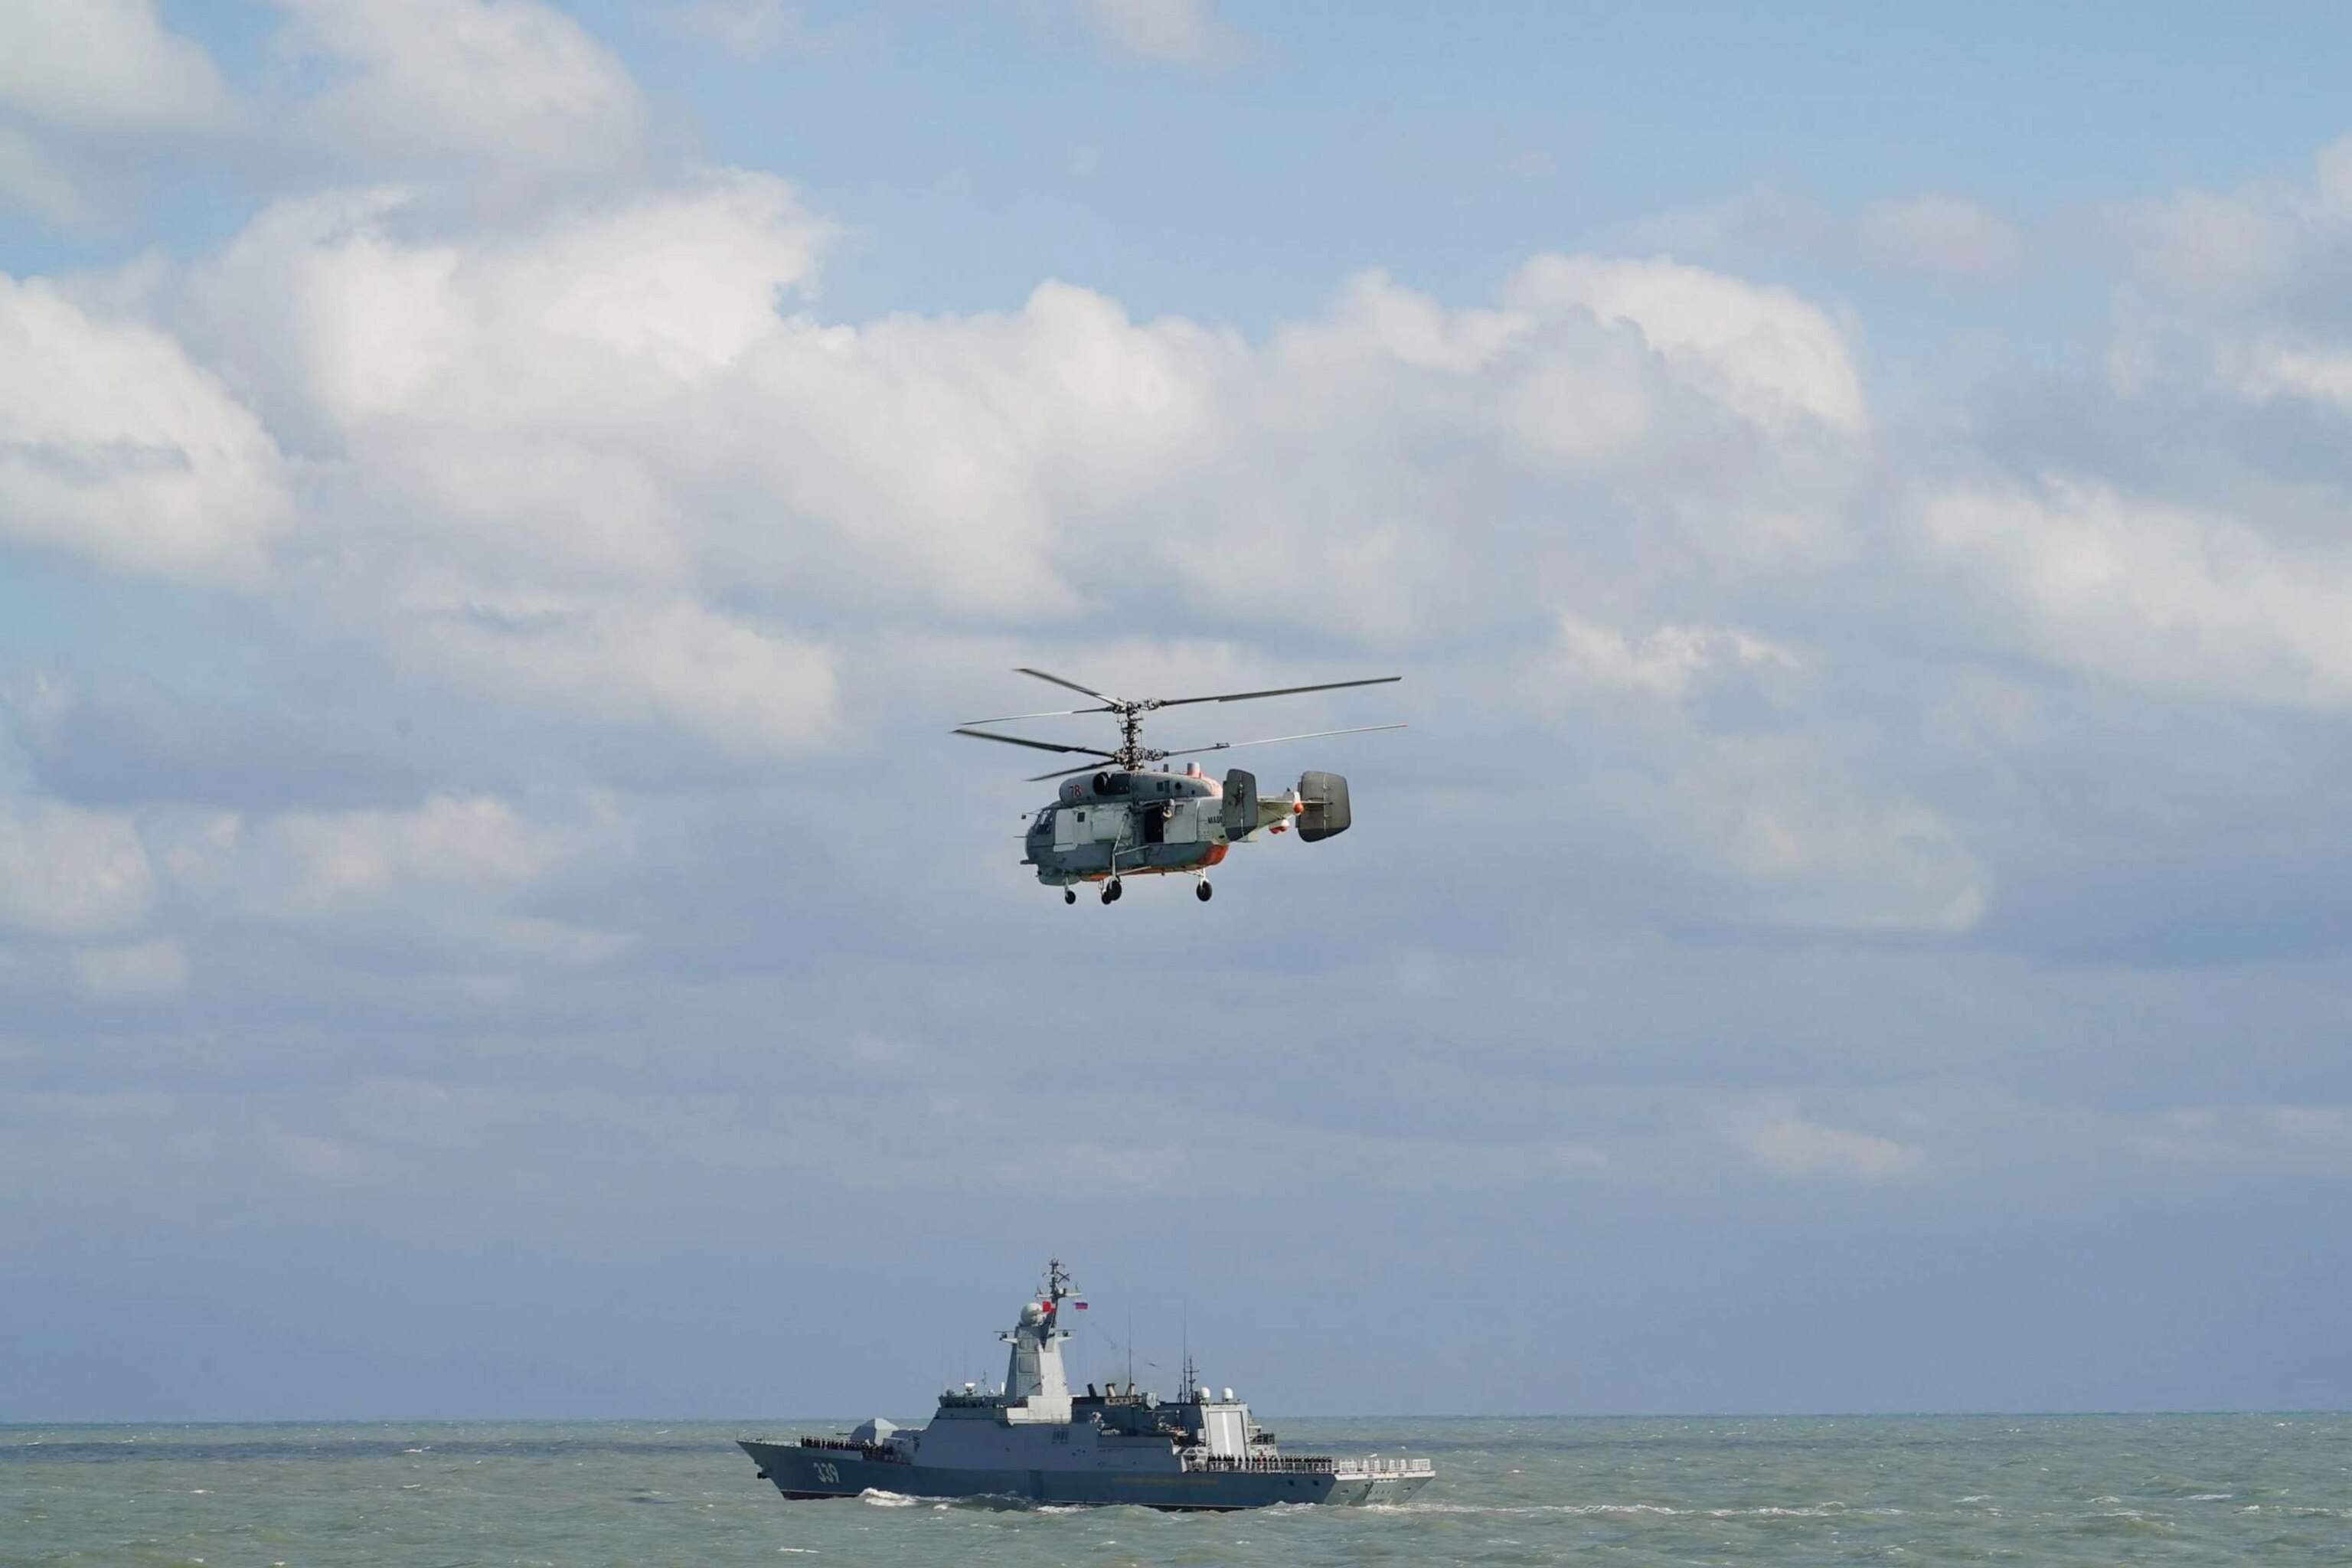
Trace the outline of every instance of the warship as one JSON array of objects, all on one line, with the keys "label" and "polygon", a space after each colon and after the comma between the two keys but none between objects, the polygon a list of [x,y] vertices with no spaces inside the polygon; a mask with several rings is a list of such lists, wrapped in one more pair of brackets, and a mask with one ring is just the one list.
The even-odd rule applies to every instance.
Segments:
[{"label": "warship", "polygon": [[845,1435],[739,1442],[764,1479],[789,1500],[854,1498],[870,1491],[933,1499],[1002,1498],[1047,1504],[1132,1504],[1164,1510],[1230,1510],[1288,1503],[1358,1504],[1402,1501],[1428,1484],[1435,1471],[1428,1458],[1285,1456],[1229,1387],[1219,1392],[1199,1384],[1188,1353],[1179,1394],[1166,1401],[1127,1382],[1075,1394],[1065,1378],[1061,1344],[1071,1336],[1060,1324],[1064,1304],[1075,1299],[1059,1258],[1051,1261],[1039,1297],[1023,1305],[1013,1329],[999,1336],[1011,1345],[1005,1378],[992,1394],[973,1382],[942,1392],[933,1418],[923,1428],[901,1428],[877,1416]]}]

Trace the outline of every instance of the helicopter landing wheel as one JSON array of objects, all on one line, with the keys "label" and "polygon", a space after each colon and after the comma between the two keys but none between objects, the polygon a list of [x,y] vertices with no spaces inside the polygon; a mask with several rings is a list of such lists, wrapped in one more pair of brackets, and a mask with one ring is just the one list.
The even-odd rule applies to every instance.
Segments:
[{"label": "helicopter landing wheel", "polygon": [[1204,879],[1196,885],[1196,898],[1204,904],[1213,897],[1213,890],[1211,884]]},{"label": "helicopter landing wheel", "polygon": [[1105,883],[1101,895],[1101,901],[1106,905],[1118,901],[1122,895],[1123,891],[1120,881],[1114,878]]},{"label": "helicopter landing wheel", "polygon": [[1065,900],[1066,905],[1074,905],[1076,900],[1076,895],[1074,889],[1065,888]]}]

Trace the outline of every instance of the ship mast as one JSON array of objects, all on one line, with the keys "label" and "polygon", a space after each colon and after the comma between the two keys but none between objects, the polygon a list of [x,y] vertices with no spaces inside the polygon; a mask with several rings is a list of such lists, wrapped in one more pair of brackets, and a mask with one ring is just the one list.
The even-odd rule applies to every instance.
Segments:
[{"label": "ship mast", "polygon": [[1181,1384],[1179,1395],[1180,1403],[1189,1404],[1192,1401],[1196,1385],[1196,1368],[1189,1348],[1189,1300],[1183,1305],[1181,1329],[1182,1353]]},{"label": "ship mast", "polygon": [[1041,1298],[1025,1304],[1014,1327],[999,1337],[1012,1346],[1002,1397],[1016,1405],[1035,1397],[1049,1401],[1067,1401],[1068,1390],[1058,1342],[1070,1335],[1057,1326],[1059,1304],[1072,1294],[1069,1277],[1057,1258],[1050,1260]]}]

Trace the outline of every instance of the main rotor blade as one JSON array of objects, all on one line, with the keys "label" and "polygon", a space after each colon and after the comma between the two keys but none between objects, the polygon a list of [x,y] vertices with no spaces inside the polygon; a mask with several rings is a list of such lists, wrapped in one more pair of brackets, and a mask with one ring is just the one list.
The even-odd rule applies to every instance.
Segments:
[{"label": "main rotor blade", "polygon": [[[1403,729],[1410,726],[1399,724],[1361,727],[1260,739],[1238,742],[1223,742],[1199,747],[1149,753],[1154,760],[1259,745],[1367,732]],[[1031,776],[1024,782],[1043,782],[1096,771],[1095,763]],[[1112,753],[1096,753],[1100,756],[1112,757]]]},{"label": "main rotor blade", "polygon": [[1055,710],[987,718],[965,721],[969,725],[992,724],[997,722],[1016,721],[1041,717],[1052,717],[1111,712],[1118,710],[1109,707],[1092,707],[1079,710]]},{"label": "main rotor blade", "polygon": [[1161,707],[1250,700],[1314,691],[1398,682],[1402,679],[1401,675],[1307,685],[1287,688],[1160,700],[1155,706]]},{"label": "main rotor blade", "polygon": [[1021,666],[1015,671],[1094,697],[1105,702],[1114,702],[1116,700],[1104,693],[1072,680],[1034,668]]},{"label": "main rotor blade", "polygon": [[1273,737],[1236,742],[1224,742],[1153,753],[1159,757],[1173,757],[1259,745],[1374,731],[1400,730],[1409,727],[1402,722]]},{"label": "main rotor blade", "polygon": [[1063,753],[1079,753],[1105,759],[1116,759],[1117,753],[1092,747],[1066,744],[1003,735],[968,727],[961,727],[950,732],[957,734],[1024,747]]}]

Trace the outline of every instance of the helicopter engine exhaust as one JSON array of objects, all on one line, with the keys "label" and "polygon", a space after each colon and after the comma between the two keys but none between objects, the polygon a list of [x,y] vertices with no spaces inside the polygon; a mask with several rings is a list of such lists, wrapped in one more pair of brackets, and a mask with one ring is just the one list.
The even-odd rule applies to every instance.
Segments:
[{"label": "helicopter engine exhaust", "polygon": [[1301,813],[1297,830],[1301,840],[1309,843],[1318,842],[1345,832],[1352,823],[1348,782],[1344,776],[1328,772],[1307,771],[1301,775],[1297,788],[1305,810]]}]

